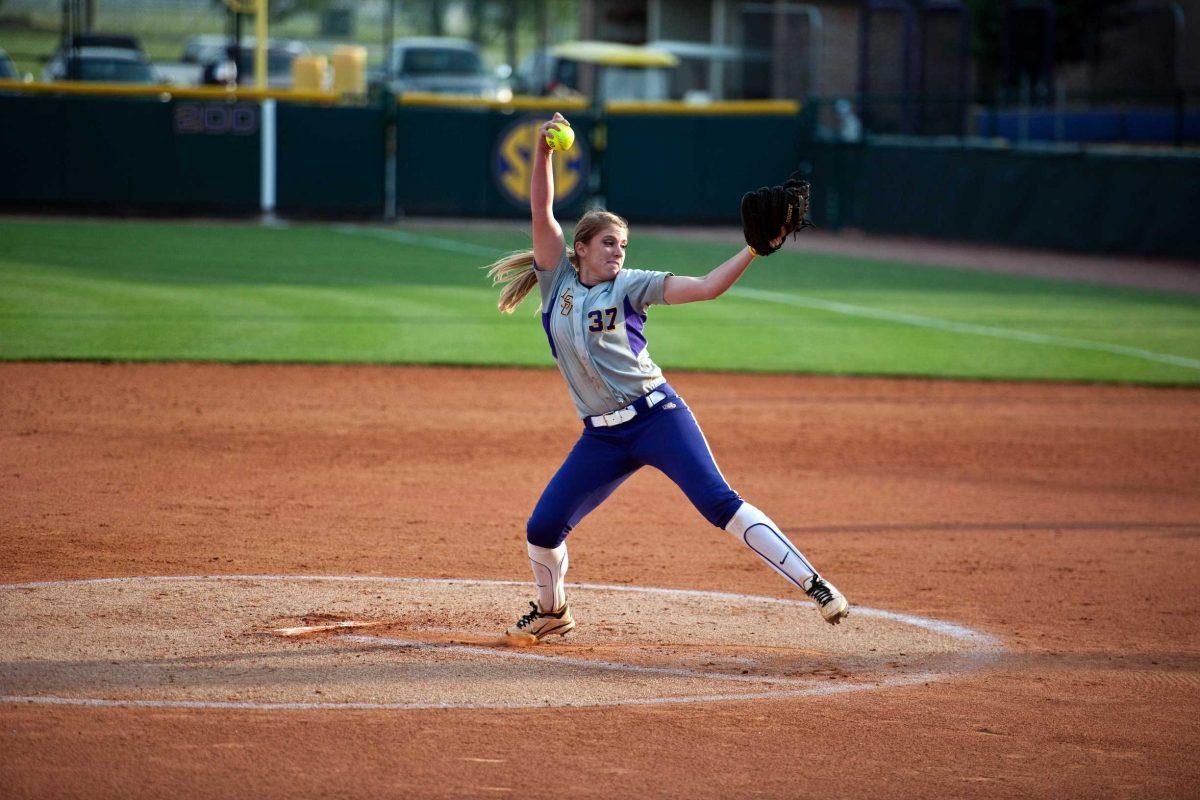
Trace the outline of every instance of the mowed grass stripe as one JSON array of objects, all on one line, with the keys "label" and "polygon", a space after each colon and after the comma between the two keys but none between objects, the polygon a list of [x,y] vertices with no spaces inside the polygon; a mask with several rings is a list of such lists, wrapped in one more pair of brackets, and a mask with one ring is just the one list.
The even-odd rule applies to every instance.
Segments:
[{"label": "mowed grass stripe", "polygon": [[[72,221],[0,221],[0,358],[359,362],[552,365],[532,299],[513,316],[499,315],[482,266],[498,254],[530,245],[526,224],[514,221],[511,228],[428,229],[312,224],[273,227],[245,224]],[[1197,383],[1200,360],[1200,299],[1179,295],[841,257],[784,252],[755,264],[735,290],[717,302],[651,310],[648,328],[653,354],[664,367],[825,373]],[[634,228],[629,265],[700,275],[736,251],[732,246],[640,236]]]},{"label": "mowed grass stripe", "polygon": [[1036,333],[934,318],[824,300],[779,292],[770,292],[746,288],[734,287],[731,291],[740,296],[772,302],[831,311],[836,313],[943,331],[1062,347],[1109,353],[1195,369],[1200,369],[1200,360],[1162,354],[1138,348],[1042,333]]}]

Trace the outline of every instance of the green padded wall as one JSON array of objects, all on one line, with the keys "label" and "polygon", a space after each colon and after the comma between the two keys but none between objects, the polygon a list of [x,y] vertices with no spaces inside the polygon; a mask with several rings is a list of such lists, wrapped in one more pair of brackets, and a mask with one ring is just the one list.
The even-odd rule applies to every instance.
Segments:
[{"label": "green padded wall", "polygon": [[814,220],[827,228],[854,227],[870,232],[997,243],[1019,246],[1097,252],[1135,253],[1200,259],[1200,225],[1196,224],[1200,200],[1200,156],[1191,154],[1046,148],[1013,150],[1005,147],[952,145],[893,139],[860,144],[814,142],[804,147],[805,158],[813,164]]},{"label": "green padded wall", "polygon": [[632,221],[687,224],[708,223],[738,224],[739,205],[741,194],[764,185],[779,183],[801,166],[798,151],[801,132],[800,117],[777,115],[756,116],[695,114],[620,114],[609,118],[609,147],[606,153],[608,206]]},{"label": "green padded wall", "polygon": [[276,207],[280,213],[382,216],[384,197],[384,113],[377,107],[330,107],[284,103],[278,103],[276,113]]}]

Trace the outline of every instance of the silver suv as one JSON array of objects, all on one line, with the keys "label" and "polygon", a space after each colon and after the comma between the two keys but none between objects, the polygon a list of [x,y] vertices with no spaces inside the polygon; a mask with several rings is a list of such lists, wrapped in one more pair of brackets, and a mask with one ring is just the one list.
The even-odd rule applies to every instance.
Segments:
[{"label": "silver suv", "polygon": [[400,39],[393,43],[392,56],[393,73],[386,80],[392,91],[398,94],[406,92],[424,92],[466,95],[495,99],[499,86],[498,78],[486,70],[476,44],[467,40],[442,37],[414,37]]}]

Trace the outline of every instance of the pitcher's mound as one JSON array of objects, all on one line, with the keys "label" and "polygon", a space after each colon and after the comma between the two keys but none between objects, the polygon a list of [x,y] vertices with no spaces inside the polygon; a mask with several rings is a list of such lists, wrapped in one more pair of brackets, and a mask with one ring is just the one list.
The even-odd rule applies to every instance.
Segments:
[{"label": "pitcher's mound", "polygon": [[119,578],[0,586],[0,683],[8,700],[173,706],[412,708],[449,707],[506,707],[669,703],[814,695],[929,681],[968,669],[1000,649],[994,638],[947,622],[860,607],[837,629],[825,624],[808,601],[644,587],[576,585],[569,588],[577,630],[527,648],[507,647],[503,632],[527,606],[529,587],[525,582],[318,576],[204,576]]}]

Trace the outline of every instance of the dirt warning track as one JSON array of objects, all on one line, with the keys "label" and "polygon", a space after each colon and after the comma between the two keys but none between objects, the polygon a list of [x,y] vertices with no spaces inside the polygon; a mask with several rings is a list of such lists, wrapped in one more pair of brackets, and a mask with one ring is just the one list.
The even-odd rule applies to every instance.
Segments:
[{"label": "dirt warning track", "polygon": [[[523,520],[578,432],[559,379],[552,371],[286,366],[0,364],[0,545],[0,627],[0,782],[10,796],[635,796],[1182,796],[1200,783],[1195,715],[1200,693],[1200,391],[1125,387],[673,374],[733,486],[772,516],[860,608],[836,630],[726,534],[708,527],[667,479],[643,470],[572,533],[572,602],[580,629],[550,646],[510,652],[495,641],[528,600]],[[292,639],[272,630],[345,621],[377,623]],[[558,764],[552,779],[529,767],[532,752]]]}]

